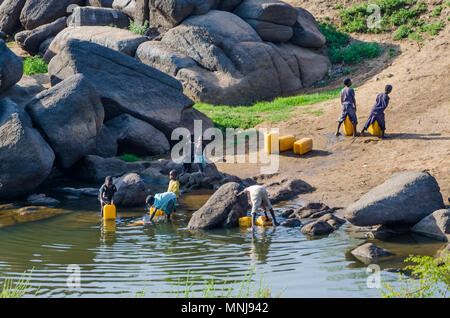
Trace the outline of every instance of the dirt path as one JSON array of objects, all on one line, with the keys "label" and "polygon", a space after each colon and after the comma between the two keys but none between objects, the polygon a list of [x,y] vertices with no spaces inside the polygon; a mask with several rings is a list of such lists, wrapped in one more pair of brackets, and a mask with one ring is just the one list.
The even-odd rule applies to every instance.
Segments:
[{"label": "dirt path", "polygon": [[[323,115],[317,116],[310,114],[295,113],[290,120],[274,124],[282,134],[294,134],[297,138],[306,137],[313,138],[315,151],[302,157],[295,156],[290,152],[282,153],[280,161],[280,173],[291,176],[295,175],[314,186],[317,190],[310,194],[302,196],[301,200],[321,200],[330,205],[337,206],[346,206],[375,186],[381,183],[393,173],[406,170],[426,170],[438,180],[446,205],[450,196],[450,56],[449,52],[450,28],[448,22],[446,28],[435,39],[426,41],[424,47],[420,49],[416,44],[405,41],[400,44],[402,53],[377,74],[356,75],[359,130],[362,128],[378,93],[382,92],[386,84],[392,84],[394,89],[391,95],[391,102],[386,112],[386,122],[389,139],[381,140],[375,137],[333,137],[341,109],[338,99],[314,105],[311,110],[323,109]],[[259,174],[259,166],[250,164],[223,164],[218,164],[220,171],[244,177],[250,177]],[[264,123],[259,127],[270,127],[270,124]],[[372,67],[379,70],[379,64]],[[382,39],[388,41],[388,36]]]}]

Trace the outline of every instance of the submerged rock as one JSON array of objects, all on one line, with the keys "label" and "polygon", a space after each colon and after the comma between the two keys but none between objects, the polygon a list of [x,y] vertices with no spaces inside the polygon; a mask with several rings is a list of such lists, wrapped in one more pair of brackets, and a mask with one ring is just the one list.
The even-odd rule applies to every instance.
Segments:
[{"label": "submerged rock", "polygon": [[438,240],[446,242],[450,241],[450,209],[442,209],[436,211],[429,215],[424,218],[411,228],[412,231],[419,234]]},{"label": "submerged rock", "polygon": [[336,229],[327,222],[323,221],[316,220],[318,221],[313,221],[308,223],[301,228],[301,232],[304,234],[315,236],[319,236],[326,235],[331,233]]},{"label": "submerged rock", "polygon": [[31,204],[38,206],[42,205],[43,206],[52,206],[60,204],[60,201],[56,199],[49,197],[48,197],[44,194],[32,194],[34,195],[30,195],[27,199],[27,201]]},{"label": "submerged rock", "polygon": [[351,251],[351,254],[355,256],[357,258],[365,263],[369,262],[372,260],[376,259],[390,256],[394,255],[394,254],[387,250],[383,248],[381,248],[372,243],[366,243]]},{"label": "submerged rock", "polygon": [[238,226],[238,221],[240,217],[246,216],[248,205],[248,197],[244,194],[239,197],[235,196],[235,191],[242,190],[238,183],[230,182],[220,187],[210,198],[202,208],[195,212],[193,214],[186,229],[195,230],[203,229],[206,230],[224,227],[228,228]]},{"label": "submerged rock", "polygon": [[355,225],[364,226],[384,224],[415,224],[423,218],[437,210],[444,208],[444,204],[438,183],[430,174],[423,172],[408,171],[394,174],[382,184],[371,190],[360,199],[352,204],[346,209],[345,214],[346,219]]},{"label": "submerged rock", "polygon": [[292,219],[289,219],[280,223],[281,226],[288,227],[298,227],[302,225],[302,222],[299,220],[295,218],[290,218]]}]

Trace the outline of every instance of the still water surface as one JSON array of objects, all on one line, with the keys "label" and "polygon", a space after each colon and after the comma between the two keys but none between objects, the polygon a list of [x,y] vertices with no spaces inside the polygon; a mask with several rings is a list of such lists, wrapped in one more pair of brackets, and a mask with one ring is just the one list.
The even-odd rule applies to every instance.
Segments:
[{"label": "still water surface", "polygon": [[[32,287],[39,288],[37,295],[44,297],[135,297],[137,293],[145,291],[145,297],[173,297],[169,292],[183,290],[179,283],[189,275],[193,291],[201,291],[205,280],[215,279],[217,285],[229,287],[235,280],[241,280],[253,267],[254,271],[253,279],[256,285],[262,278],[272,289],[272,296],[281,293],[281,297],[379,297],[379,290],[367,288],[366,265],[355,259],[349,252],[365,241],[355,228],[347,224],[327,237],[318,239],[311,239],[301,233],[298,228],[259,228],[254,237],[245,229],[218,230],[203,232],[191,232],[184,230],[191,214],[207,200],[210,193],[196,192],[183,198],[182,205],[176,213],[174,222],[132,227],[128,225],[146,215],[144,209],[121,209],[116,223],[104,224],[100,221],[97,203],[93,198],[80,201],[65,201],[63,207],[73,212],[45,220],[0,228],[0,282],[5,278],[19,278],[25,270],[33,270],[30,283]],[[387,248],[396,254],[395,258],[379,263],[381,268],[398,267],[409,253],[434,255],[444,244],[414,236],[407,236],[392,242],[375,242],[380,246]],[[70,264],[77,264],[81,270],[81,288],[70,289],[66,286],[70,273],[67,269]],[[391,282],[397,279],[396,274],[381,271],[381,280]],[[279,206],[274,208],[279,213],[290,206]]]}]

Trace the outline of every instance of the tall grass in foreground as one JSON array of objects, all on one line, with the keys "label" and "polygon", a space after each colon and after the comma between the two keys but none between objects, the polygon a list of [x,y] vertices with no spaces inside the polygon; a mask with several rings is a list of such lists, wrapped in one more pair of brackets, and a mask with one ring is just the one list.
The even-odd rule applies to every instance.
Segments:
[{"label": "tall grass in foreground", "polygon": [[[2,289],[0,292],[0,298],[21,298],[26,295],[30,288],[30,284],[29,284],[32,272],[32,270],[28,275],[28,277],[26,277],[27,272],[25,271],[17,282],[12,279],[5,279],[3,283]],[[30,294],[34,295],[37,294],[38,290],[36,290]]]},{"label": "tall grass in foreground", "polygon": [[[280,297],[282,292],[276,295],[272,296],[272,290],[266,283],[262,277],[256,284],[252,281],[254,270],[250,270],[241,281],[235,280],[227,289],[224,283],[221,287],[218,282],[213,279],[204,281],[204,284],[201,290],[194,290],[194,285],[188,272],[187,277],[183,280],[180,279],[177,284],[178,290],[171,292],[170,293],[169,297],[200,298],[275,298]],[[137,298],[145,297],[146,293],[145,289],[135,294]]]},{"label": "tall grass in foreground", "polygon": [[[250,106],[232,106],[222,105],[216,106],[204,103],[197,103],[194,107],[209,117],[215,124],[219,128],[238,128],[247,129],[252,128],[265,121],[273,123],[281,121],[290,118],[290,113],[300,106],[312,105],[323,101],[339,97],[341,88],[326,92],[310,94],[305,94],[289,97],[279,97],[272,101],[262,101]],[[321,112],[311,112],[320,117]]]}]

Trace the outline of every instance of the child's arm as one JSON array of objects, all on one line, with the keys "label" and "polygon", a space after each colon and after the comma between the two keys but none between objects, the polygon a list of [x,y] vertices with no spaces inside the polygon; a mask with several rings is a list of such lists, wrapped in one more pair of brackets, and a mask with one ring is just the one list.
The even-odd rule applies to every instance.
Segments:
[{"label": "child's arm", "polygon": [[157,211],[157,209],[153,206],[151,206],[150,209],[150,211],[153,207],[154,210],[150,217],[150,221],[151,223]]}]

